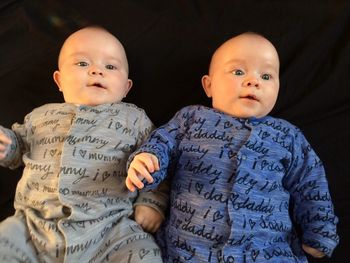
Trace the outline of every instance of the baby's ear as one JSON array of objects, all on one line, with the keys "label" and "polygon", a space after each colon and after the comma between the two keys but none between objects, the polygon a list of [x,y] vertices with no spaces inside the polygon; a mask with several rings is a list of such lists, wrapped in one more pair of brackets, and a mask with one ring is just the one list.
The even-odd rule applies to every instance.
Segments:
[{"label": "baby's ear", "polygon": [[125,92],[124,95],[124,99],[130,90],[133,84],[133,81],[130,79],[128,79],[126,86]]},{"label": "baby's ear", "polygon": [[201,80],[202,84],[202,86],[207,96],[207,97],[211,98],[212,97],[211,86],[211,79],[209,75],[204,75]]},{"label": "baby's ear", "polygon": [[63,91],[61,90],[60,81],[60,73],[57,69],[53,74],[53,78],[60,91]]}]

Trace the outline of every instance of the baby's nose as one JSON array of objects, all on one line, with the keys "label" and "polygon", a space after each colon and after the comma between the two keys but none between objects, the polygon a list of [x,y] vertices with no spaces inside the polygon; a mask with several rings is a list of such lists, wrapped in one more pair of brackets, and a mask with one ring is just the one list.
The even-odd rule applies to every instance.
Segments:
[{"label": "baby's nose", "polygon": [[255,78],[249,78],[251,79],[247,79],[245,82],[245,86],[250,87],[254,87],[258,88],[259,86],[259,81]]},{"label": "baby's nose", "polygon": [[97,67],[92,67],[89,72],[91,75],[101,75],[102,76],[103,75],[103,71]]}]

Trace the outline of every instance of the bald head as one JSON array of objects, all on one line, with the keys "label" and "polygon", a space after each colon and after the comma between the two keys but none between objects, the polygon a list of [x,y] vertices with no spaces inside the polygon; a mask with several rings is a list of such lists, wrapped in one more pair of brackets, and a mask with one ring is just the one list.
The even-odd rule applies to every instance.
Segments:
[{"label": "bald head", "polygon": [[[277,52],[275,48],[271,42],[261,35],[251,32],[246,32],[230,39],[225,42],[217,48],[212,57],[209,68],[209,74],[219,66],[226,61],[230,59],[230,53],[235,53],[236,54],[242,52],[242,56],[245,56],[247,51],[252,53],[250,55],[252,58],[257,55],[263,55],[274,64],[279,72],[279,57]],[[250,49],[249,50],[241,49],[241,46],[249,45]]]},{"label": "bald head", "polygon": [[236,117],[243,118],[255,117],[258,118],[265,116],[271,111],[275,104],[278,95],[279,87],[279,60],[277,52],[272,43],[262,36],[254,33],[245,33],[230,39],[222,44],[215,52],[212,57],[209,70],[209,74],[202,77],[202,85],[208,97],[212,98],[212,104],[214,108]]},{"label": "bald head", "polygon": [[[100,45],[110,46],[111,42],[116,48],[115,49],[119,51],[118,55],[122,61],[121,61],[125,66],[127,73],[129,73],[129,68],[127,59],[124,47],[118,39],[112,34],[105,29],[101,27],[95,26],[89,26],[91,27],[86,27],[75,32],[70,35],[64,42],[61,48],[58,59],[58,64],[59,70],[66,57],[68,57],[71,50],[71,46],[75,46],[84,45],[92,40],[101,39]],[[96,48],[101,48],[101,46],[96,46]]]}]

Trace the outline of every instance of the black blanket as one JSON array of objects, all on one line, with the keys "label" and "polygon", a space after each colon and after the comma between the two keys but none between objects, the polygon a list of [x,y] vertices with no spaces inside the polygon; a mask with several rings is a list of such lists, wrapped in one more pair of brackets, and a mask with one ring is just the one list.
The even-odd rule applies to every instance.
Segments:
[{"label": "black blanket", "polygon": [[[1,109],[0,124],[8,128],[15,122],[23,122],[23,117],[34,108],[48,102],[63,102],[62,97],[51,76],[57,65],[57,56],[62,42],[70,33],[83,26],[93,24],[104,26],[119,38],[126,48],[131,70],[130,75],[134,85],[126,100],[144,108],[157,127],[169,120],[177,110],[186,105],[199,104],[210,106],[210,102],[205,96],[200,83],[201,76],[206,73],[211,55],[218,45],[230,37],[241,32],[252,31],[263,34],[273,42],[278,50],[281,62],[281,87],[278,102],[271,115],[286,119],[300,127],[324,163],[336,212],[340,220],[339,227],[340,243],[331,259],[311,260],[311,262],[343,262],[348,255],[346,249],[350,247],[350,160],[349,156],[350,142],[350,86],[347,80],[350,74],[350,1],[330,0],[279,1],[257,0],[219,0],[215,1],[191,0],[112,0],[94,2],[78,0],[73,1],[35,0],[1,0],[0,5],[0,78],[1,88],[0,105]],[[21,168],[13,171],[0,167],[0,220],[13,213],[13,200],[16,184],[21,175]]]}]

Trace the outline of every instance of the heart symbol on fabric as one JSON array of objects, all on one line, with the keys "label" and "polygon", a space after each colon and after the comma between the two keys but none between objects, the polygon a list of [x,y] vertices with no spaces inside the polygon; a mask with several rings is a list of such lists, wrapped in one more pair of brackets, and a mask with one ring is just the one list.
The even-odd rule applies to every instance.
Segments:
[{"label": "heart symbol on fabric", "polygon": [[229,128],[230,128],[234,125],[230,122],[228,121],[225,121],[224,125],[224,129]]},{"label": "heart symbol on fabric", "polygon": [[103,183],[107,178],[109,178],[111,174],[107,172],[104,172],[102,175],[102,179]]},{"label": "heart symbol on fabric", "polygon": [[175,227],[178,228],[179,228],[183,221],[179,219],[177,219],[175,223]]},{"label": "heart symbol on fabric", "polygon": [[84,158],[87,152],[86,150],[79,150],[79,153],[82,158]]},{"label": "heart symbol on fabric", "polygon": [[251,252],[251,256],[254,262],[256,261],[256,259],[258,256],[260,252],[260,250],[254,250],[254,248]]},{"label": "heart symbol on fabric", "polygon": [[58,150],[57,149],[53,149],[52,151],[51,149],[49,153],[51,157],[54,157]]},{"label": "heart symbol on fabric", "polygon": [[225,216],[221,214],[220,211],[216,211],[213,215],[213,222],[214,222],[223,218]]},{"label": "heart symbol on fabric", "polygon": [[176,191],[176,192],[180,192],[181,190],[182,185],[180,183],[176,183],[174,187]]},{"label": "heart symbol on fabric", "polygon": [[263,140],[269,137],[270,135],[270,133],[269,133],[265,131],[265,132],[262,133],[261,137]]},{"label": "heart symbol on fabric", "polygon": [[195,188],[199,195],[200,193],[201,195],[201,192],[203,188],[204,185],[197,182],[196,181]]},{"label": "heart symbol on fabric", "polygon": [[56,124],[52,129],[53,132],[55,132],[57,128],[58,126],[59,128],[60,124]]},{"label": "heart symbol on fabric", "polygon": [[252,231],[252,229],[253,229],[256,224],[256,222],[251,219],[248,220],[250,221],[248,221]]},{"label": "heart symbol on fabric", "polygon": [[139,251],[139,256],[141,260],[148,254],[149,254],[150,250],[147,250],[143,248],[140,250]]}]

